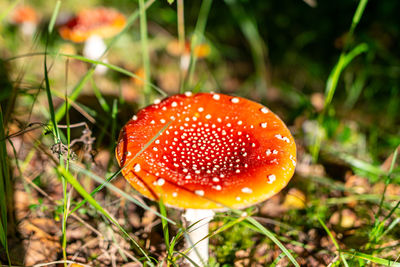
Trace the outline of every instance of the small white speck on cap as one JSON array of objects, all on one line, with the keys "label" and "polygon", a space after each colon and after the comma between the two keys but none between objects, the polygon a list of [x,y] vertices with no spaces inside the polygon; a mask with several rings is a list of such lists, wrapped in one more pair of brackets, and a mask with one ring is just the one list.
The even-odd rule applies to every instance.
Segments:
[{"label": "small white speck on cap", "polygon": [[154,124],[155,124],[155,121],[153,120],[149,123]]},{"label": "small white speck on cap", "polygon": [[155,144],[160,144],[160,140],[156,139],[158,140],[155,140]]},{"label": "small white speck on cap", "polygon": [[140,163],[139,165],[138,163],[134,165],[134,172],[139,172],[141,169]]},{"label": "small white speck on cap", "polygon": [[222,190],[222,187],[220,185],[216,185],[215,187],[214,185],[214,189],[218,191]]},{"label": "small white speck on cap", "polygon": [[161,123],[165,123],[166,121],[163,119],[160,120]]},{"label": "small white speck on cap", "polygon": [[250,194],[254,191],[253,190],[247,187],[245,187],[241,189],[242,192],[248,194]]},{"label": "small white speck on cap", "polygon": [[177,192],[173,192],[172,195],[173,197],[177,197],[178,195],[178,193]]},{"label": "small white speck on cap", "polygon": [[177,107],[177,102],[172,102],[171,106],[173,107]]},{"label": "small white speck on cap", "polygon": [[271,155],[271,150],[269,149],[266,150],[266,155],[269,156]]},{"label": "small white speck on cap", "polygon": [[131,156],[132,152],[131,154],[131,151],[127,151],[126,154],[127,157]]},{"label": "small white speck on cap", "polygon": [[198,110],[198,112],[203,112],[204,110],[204,108],[203,107],[199,107]]},{"label": "small white speck on cap", "polygon": [[219,182],[221,180],[219,178],[215,177],[211,179],[214,181],[212,182]]},{"label": "small white speck on cap", "polygon": [[239,98],[234,97],[234,98],[231,99],[231,102],[234,103],[238,103],[239,102]]},{"label": "small white speck on cap", "polygon": [[240,201],[241,199],[238,195],[236,198],[237,201]]},{"label": "small white speck on cap", "polygon": [[274,136],[276,137],[276,138],[280,140],[284,141],[288,143],[290,143],[290,141],[288,137],[283,137],[282,135],[278,134]]},{"label": "small white speck on cap", "polygon": [[186,94],[184,95],[188,97],[192,96],[192,92],[188,91],[187,91],[183,94]]},{"label": "small white speck on cap", "polygon": [[269,110],[265,107],[264,107],[260,109],[261,112],[265,114],[269,112]]},{"label": "small white speck on cap", "polygon": [[260,125],[262,128],[266,128],[267,126],[267,122],[263,122],[265,123],[261,123]]},{"label": "small white speck on cap", "polygon": [[207,119],[211,119],[211,115],[209,114],[208,114],[204,117]]},{"label": "small white speck on cap", "polygon": [[203,196],[204,196],[204,191],[202,190],[196,190],[194,191],[196,195]]},{"label": "small white speck on cap", "polygon": [[289,157],[292,162],[292,163],[295,168],[296,164],[296,160],[295,162],[293,155],[289,155],[291,156]]},{"label": "small white speck on cap", "polygon": [[270,184],[271,184],[276,180],[276,176],[273,174],[269,175],[268,174],[268,179],[267,183]]},{"label": "small white speck on cap", "polygon": [[138,118],[136,115],[133,115],[132,120],[136,121]]},{"label": "small white speck on cap", "polygon": [[165,184],[165,180],[163,178],[159,178],[157,181],[157,185],[160,186],[164,185]]},{"label": "small white speck on cap", "polygon": [[158,148],[157,147],[153,147],[153,151],[158,151]]},{"label": "small white speck on cap", "polygon": [[159,99],[155,99],[154,102],[154,104],[158,104],[162,101]]},{"label": "small white speck on cap", "polygon": [[213,97],[214,100],[219,100],[220,99],[220,95],[216,94],[214,94]]},{"label": "small white speck on cap", "polygon": [[238,125],[242,125],[243,123],[240,119],[237,123]]}]

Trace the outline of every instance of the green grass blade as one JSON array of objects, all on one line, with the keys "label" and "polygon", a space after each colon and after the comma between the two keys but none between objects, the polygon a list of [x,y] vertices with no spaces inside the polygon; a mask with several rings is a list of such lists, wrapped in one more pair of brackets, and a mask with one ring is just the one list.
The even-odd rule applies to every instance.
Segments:
[{"label": "green grass blade", "polygon": [[342,73],[344,70],[355,57],[359,55],[368,51],[368,46],[363,43],[358,45],[348,53],[342,53],[340,57],[338,62],[330,74],[327,81],[325,92],[325,99],[324,108],[326,109],[330,104],[333,98],[333,96],[336,90],[338,82]]},{"label": "green grass blade", "polygon": [[195,262],[186,255],[186,254],[179,251],[175,252],[179,254],[183,257],[194,266],[196,267],[200,267],[202,266],[198,265],[199,264]]},{"label": "green grass blade", "polygon": [[343,253],[356,258],[361,259],[367,260],[378,264],[383,266],[400,267],[400,263],[398,262],[393,261],[385,259],[384,259],[367,254],[359,252],[357,252],[343,251]]},{"label": "green grass blade", "polygon": [[6,196],[7,176],[6,167],[8,167],[3,164],[6,163],[7,157],[6,150],[6,146],[5,141],[6,143],[5,135],[2,109],[0,105],[0,157],[1,161],[0,164],[1,168],[0,173],[0,214],[2,222],[4,226],[4,229],[7,229],[7,201]]},{"label": "green grass blade", "polygon": [[3,246],[5,249],[7,246],[7,234],[6,230],[3,226],[2,220],[0,220],[0,242]]},{"label": "green grass blade", "polygon": [[340,250],[340,249],[339,245],[331,232],[324,222],[318,217],[318,220],[319,222],[322,226],[332,241],[338,251]]},{"label": "green grass blade", "polygon": [[150,72],[150,60],[149,53],[148,40],[147,25],[146,10],[144,2],[144,0],[139,0],[140,22],[140,29],[142,56],[142,60],[144,71],[144,82],[143,84],[144,88],[143,93],[144,91],[145,100],[144,102],[146,106],[149,103],[151,91],[149,85],[151,73]]},{"label": "green grass blade", "polygon": [[[384,231],[380,237],[381,238],[386,235],[393,229],[396,228],[394,227],[400,223],[400,218],[395,218],[388,226],[386,230]],[[400,203],[400,201],[399,201],[396,206],[395,208],[399,208],[398,207]]]},{"label": "green grass blade", "polygon": [[[71,93],[68,97],[69,98],[71,102],[76,100],[83,88],[86,83],[94,73],[94,68],[91,68],[80,80],[76,86],[73,89]],[[64,102],[58,109],[55,117],[57,122],[61,120],[65,115],[66,110],[66,105]]]},{"label": "green grass blade", "polygon": [[196,46],[200,44],[202,42],[206,25],[208,17],[212,2],[212,0],[204,0],[201,5],[198,18],[195,29],[194,33],[191,39],[191,48],[189,68],[188,81],[183,89],[184,90],[189,90],[188,86],[192,86],[193,78],[196,64],[197,58],[194,52]]},{"label": "green grass blade", "polygon": [[159,203],[160,212],[163,217],[161,217],[162,227],[163,229],[164,239],[166,246],[166,250],[168,254],[170,253],[170,249],[169,244],[170,246],[169,236],[168,221],[164,218],[168,218],[166,208],[162,199],[161,197],[158,203]]},{"label": "green grass blade", "polygon": [[370,173],[376,175],[384,175],[387,173],[380,168],[380,167],[373,165],[369,163],[356,158],[353,156],[349,154],[339,153],[335,153],[337,157],[343,160],[349,164],[353,167]]},{"label": "green grass blade", "polygon": [[51,118],[52,128],[51,126],[54,135],[56,139],[55,138],[55,142],[59,142],[60,140],[60,135],[59,130],[57,126],[57,122],[56,118],[53,104],[52,100],[52,96],[51,92],[49,79],[48,75],[47,62],[47,54],[45,54],[44,57],[44,66],[45,84],[45,88],[48,102],[49,110]]},{"label": "green grass blade", "polygon": [[[381,213],[383,204],[384,203],[385,195],[387,188],[387,187],[391,182],[392,178],[391,175],[393,171],[395,163],[397,159],[398,151],[398,147],[396,147],[395,152],[394,150],[393,155],[390,167],[385,181],[385,185],[384,189],[382,193],[381,201],[379,207],[378,212],[375,213],[375,220],[377,221]],[[385,222],[394,212],[397,209],[398,205],[396,205],[389,213],[382,222]]]},{"label": "green grass blade", "polygon": [[100,90],[97,86],[92,76],[91,79],[91,83],[93,91],[100,105],[105,112],[108,113],[110,112],[110,108],[100,91]]},{"label": "green grass blade", "polygon": [[7,152],[6,147],[6,143],[4,123],[2,109],[0,105],[0,169],[1,167],[0,174],[0,240],[5,250],[7,258],[9,264],[11,264],[8,248],[7,234],[8,232],[8,221],[9,205],[11,205],[13,201],[11,179],[9,170]]},{"label": "green grass blade", "polygon": [[61,5],[61,0],[58,0],[56,3],[55,7],[52,14],[48,27],[48,32],[51,33],[52,33],[56,20],[57,16],[58,16]]},{"label": "green grass blade", "polygon": [[352,24],[350,30],[351,35],[354,31],[356,27],[361,19],[363,13],[368,2],[368,0],[360,0],[359,5],[358,5],[355,13],[352,20]]},{"label": "green grass blade", "polygon": [[282,252],[279,256],[275,258],[273,262],[268,266],[270,267],[276,267],[278,263],[278,262],[286,255]]},{"label": "green grass blade", "polygon": [[259,32],[258,27],[256,22],[246,11],[241,5],[239,1],[233,0],[225,0],[225,3],[227,3],[236,21],[239,25],[241,30],[250,46],[251,53],[256,72],[257,81],[258,81],[256,85],[258,90],[264,94],[266,93],[267,85],[266,76],[267,78],[267,68],[265,63],[267,47]]},{"label": "green grass blade", "polygon": [[[116,99],[114,99],[112,108],[111,117],[111,137],[112,142],[110,142],[109,147],[110,155],[114,155],[115,151],[114,152],[115,146],[116,134],[117,128],[116,130],[117,125],[117,121],[118,105],[118,100]],[[114,161],[112,157],[109,159],[107,171],[108,172]]]},{"label": "green grass blade", "polygon": [[329,229],[323,221],[318,217],[318,220],[324,229],[327,233],[330,238],[335,246],[339,254],[339,256],[343,262],[343,264],[347,267],[349,266],[344,256],[343,256],[341,252],[340,247],[333,235]]},{"label": "green grass blade", "polygon": [[[351,51],[348,54],[347,51],[350,43],[349,41],[353,36],[354,31],[361,18],[368,0],[361,0],[358,5],[354,15],[346,41],[344,48],[340,55],[337,63],[332,70],[327,80],[325,90],[325,97],[324,106],[323,110],[318,119],[319,125],[323,125],[322,124],[325,118],[325,114],[332,100],[337,87],[338,82],[342,72],[351,61],[358,55],[367,51],[368,47],[364,43],[357,46]],[[322,141],[322,136],[317,135],[314,143],[311,148],[311,153],[314,161],[316,161],[318,157]]]},{"label": "green grass blade", "polygon": [[140,245],[138,244],[136,240],[131,237],[120,225],[115,218],[114,218],[95,200],[81,185],[72,174],[63,167],[59,165],[57,168],[57,170],[74,188],[83,198],[87,200],[87,202],[91,204],[96,210],[102,214],[114,224],[124,235],[126,237],[134,243],[145,257],[146,257],[149,262],[151,262],[150,258]]},{"label": "green grass blade", "polygon": [[252,217],[247,217],[246,220],[253,225],[258,229],[259,229],[261,233],[262,233],[266,236],[278,246],[281,250],[288,258],[292,263],[294,266],[298,267],[300,266],[297,262],[296,260],[290,252],[290,251],[286,249],[286,248],[275,236],[272,232],[267,229]]}]

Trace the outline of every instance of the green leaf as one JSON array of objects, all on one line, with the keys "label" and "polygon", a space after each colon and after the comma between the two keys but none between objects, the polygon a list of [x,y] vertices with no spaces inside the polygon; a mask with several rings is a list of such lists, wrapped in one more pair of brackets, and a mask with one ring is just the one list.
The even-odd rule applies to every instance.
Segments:
[{"label": "green leaf", "polygon": [[353,257],[370,261],[384,266],[399,267],[400,267],[400,263],[398,262],[393,261],[376,257],[371,255],[358,252],[342,251],[342,253],[346,254]]}]

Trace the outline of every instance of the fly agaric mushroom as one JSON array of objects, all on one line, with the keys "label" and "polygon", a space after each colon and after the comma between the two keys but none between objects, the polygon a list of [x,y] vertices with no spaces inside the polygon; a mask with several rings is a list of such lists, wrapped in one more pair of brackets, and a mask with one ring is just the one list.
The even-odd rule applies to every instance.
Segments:
[{"label": "fly agaric mushroom", "polygon": [[[88,58],[94,60],[100,59],[106,51],[106,46],[103,39],[112,37],[119,33],[122,30],[126,23],[126,19],[124,15],[114,9],[101,7],[100,8],[83,10],[78,13],[77,16],[72,18],[64,25],[59,28],[59,32],[62,38],[76,43],[85,42],[83,50],[83,55]],[[107,68],[104,66],[96,66],[96,72],[101,74],[105,72]]]},{"label": "fly agaric mushroom", "polygon": [[[222,210],[228,208],[243,208],[265,200],[284,188],[294,173],[296,161],[296,148],[294,140],[284,123],[264,106],[243,98],[213,93],[187,94],[176,95],[142,109],[122,128],[116,150],[116,156],[125,177],[134,188],[148,198],[157,200],[161,198],[168,205],[186,209],[185,217],[189,224],[201,221],[189,235],[189,244],[196,244],[195,250],[188,255],[195,263],[206,264],[208,259],[208,238],[203,239],[208,233],[208,222],[213,216],[212,210]],[[133,157],[156,136],[151,145],[135,158]]]},{"label": "fly agaric mushroom", "polygon": [[11,19],[11,23],[12,23],[16,25],[20,25],[20,28],[23,35],[28,36],[32,36],[36,29],[39,21],[39,18],[36,11],[31,7],[29,6],[20,6],[16,8],[12,14]]}]

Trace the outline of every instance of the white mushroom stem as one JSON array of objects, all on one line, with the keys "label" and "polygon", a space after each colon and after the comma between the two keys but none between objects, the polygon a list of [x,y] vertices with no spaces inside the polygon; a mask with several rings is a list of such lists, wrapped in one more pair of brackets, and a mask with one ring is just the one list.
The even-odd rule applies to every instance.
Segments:
[{"label": "white mushroom stem", "polygon": [[[209,232],[209,222],[213,219],[214,213],[212,210],[192,209],[187,209],[183,216],[187,222],[188,232],[187,247],[192,248],[187,255],[193,262],[200,266],[206,266],[208,263],[209,254],[208,250],[209,240],[208,236]],[[190,266],[194,266],[190,263],[189,261]]]},{"label": "white mushroom stem", "polygon": [[23,35],[26,36],[31,37],[35,33],[37,26],[37,24],[33,22],[27,21],[22,23],[20,28]]},{"label": "white mushroom stem", "polygon": [[189,67],[190,63],[190,53],[185,53],[181,56],[180,61],[180,67],[183,72],[186,73]]},{"label": "white mushroom stem", "polygon": [[[97,35],[93,35],[88,38],[85,42],[83,50],[83,56],[89,59],[94,60],[99,60],[105,52],[107,47],[106,46],[106,45],[101,37]],[[99,74],[103,74],[107,71],[107,67],[103,65],[97,65],[95,71],[95,73]],[[107,62],[107,60],[103,58],[102,62]]]}]

